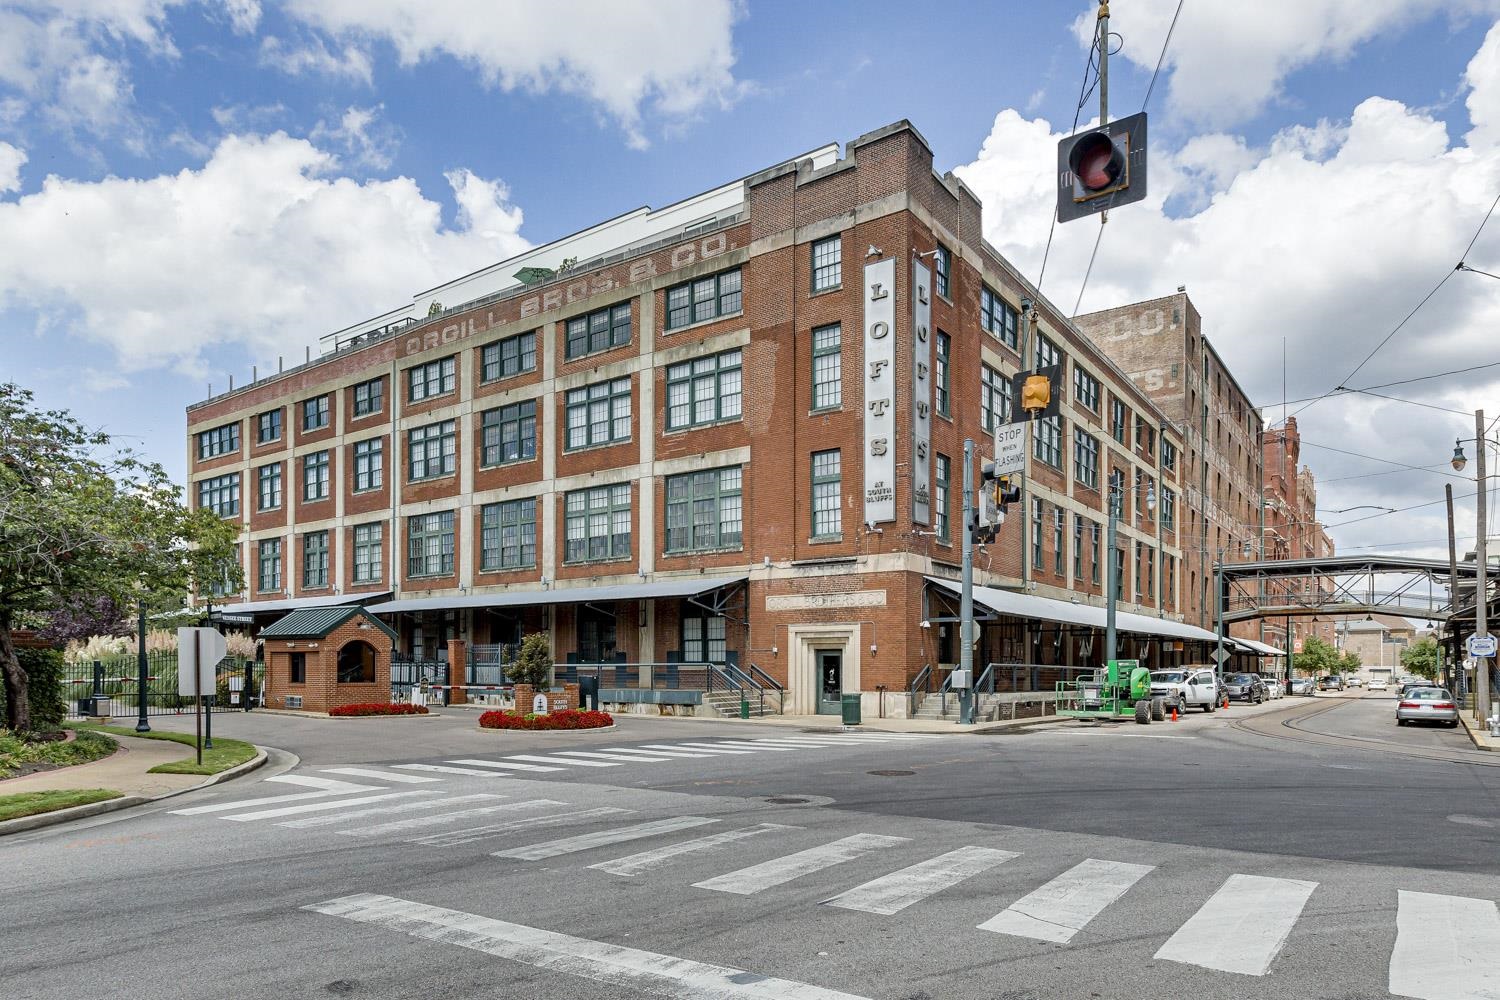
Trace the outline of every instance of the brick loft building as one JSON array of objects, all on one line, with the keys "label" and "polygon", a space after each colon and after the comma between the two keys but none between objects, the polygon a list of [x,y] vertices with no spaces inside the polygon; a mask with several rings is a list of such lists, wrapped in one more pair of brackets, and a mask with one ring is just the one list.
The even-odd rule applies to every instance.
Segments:
[{"label": "brick loft building", "polygon": [[[1315,559],[1334,555],[1334,544],[1317,515],[1317,493],[1315,477],[1310,468],[1299,464],[1301,441],[1296,416],[1289,417],[1282,426],[1263,431],[1262,442],[1265,490],[1263,539],[1266,559]],[[1331,644],[1335,643],[1335,618],[1322,616],[1261,622],[1266,640],[1280,645],[1290,640],[1294,653],[1301,652],[1304,639],[1315,635]],[[1282,593],[1314,605],[1331,598],[1334,582],[1326,577],[1279,582]]]},{"label": "brick loft building", "polygon": [[[977,664],[999,663],[997,687],[1040,685],[1102,660],[1105,489],[1120,490],[1121,652],[1158,664],[1205,661],[1209,634],[1180,619],[1204,620],[1201,545],[1237,542],[1227,523],[1202,543],[1184,491],[1205,491],[1197,444],[1184,446],[1182,407],[1170,411],[1046,300],[983,239],[980,201],[952,174],[937,175],[926,140],[904,120],[839,147],[833,144],[659,210],[640,209],[415,296],[410,304],[323,338],[321,356],[187,408],[191,498],[240,523],[247,593],[217,596],[225,611],[264,623],[292,608],[360,602],[396,629],[401,654],[430,658],[452,640],[507,644],[536,629],[550,632],[562,673],[576,664],[619,663],[617,685],[673,687],[678,663],[712,662],[768,688],[782,685],[787,713],[834,711],[842,692],[861,692],[867,715],[907,713],[913,680],[942,676],[956,662],[963,439],[984,443],[1010,412],[1010,376],[1033,363],[1061,365],[1061,415],[1033,426],[1023,500],[976,560],[983,628]],[[1259,448],[1234,466],[1215,458],[1211,475],[1253,494]],[[1258,440],[1259,418],[1242,402],[1221,441]],[[1035,303],[1034,336],[1022,318],[1023,299]]]}]

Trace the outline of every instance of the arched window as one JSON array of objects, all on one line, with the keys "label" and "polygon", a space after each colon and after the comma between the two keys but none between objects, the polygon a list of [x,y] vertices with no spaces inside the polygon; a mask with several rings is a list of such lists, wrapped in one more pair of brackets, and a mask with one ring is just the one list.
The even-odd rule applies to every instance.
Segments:
[{"label": "arched window", "polygon": [[362,641],[352,641],[340,649],[338,656],[338,673],[337,678],[339,683],[373,683],[376,679],[376,650],[369,644]]}]

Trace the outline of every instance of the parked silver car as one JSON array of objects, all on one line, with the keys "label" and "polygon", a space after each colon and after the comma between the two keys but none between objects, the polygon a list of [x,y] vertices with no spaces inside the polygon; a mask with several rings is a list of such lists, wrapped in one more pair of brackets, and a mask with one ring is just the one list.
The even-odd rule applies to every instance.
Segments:
[{"label": "parked silver car", "polygon": [[1447,689],[1429,686],[1412,688],[1405,693],[1398,702],[1396,718],[1399,727],[1415,722],[1441,723],[1451,728],[1457,727],[1459,723],[1458,708],[1452,695]]}]

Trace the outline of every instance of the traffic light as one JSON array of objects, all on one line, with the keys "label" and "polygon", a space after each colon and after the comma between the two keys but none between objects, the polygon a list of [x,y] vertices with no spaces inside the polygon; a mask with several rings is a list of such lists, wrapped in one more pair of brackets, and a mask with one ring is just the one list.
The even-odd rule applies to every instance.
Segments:
[{"label": "traffic light", "polygon": [[1147,137],[1146,114],[1142,112],[1063,139],[1058,144],[1058,183],[1057,220],[1065,222],[1142,200],[1147,192]]},{"label": "traffic light", "polygon": [[1005,518],[1009,504],[1020,501],[1020,488],[1009,474],[996,474],[994,462],[985,462],[980,469],[979,500],[974,509],[974,524],[970,526],[974,544],[986,544],[994,540]]},{"label": "traffic light", "polygon": [[1012,396],[1013,402],[1011,422],[1019,422],[1056,416],[1059,412],[1060,394],[1057,390],[1061,377],[1061,366],[1053,365],[1030,371],[1021,371],[1012,377]]}]

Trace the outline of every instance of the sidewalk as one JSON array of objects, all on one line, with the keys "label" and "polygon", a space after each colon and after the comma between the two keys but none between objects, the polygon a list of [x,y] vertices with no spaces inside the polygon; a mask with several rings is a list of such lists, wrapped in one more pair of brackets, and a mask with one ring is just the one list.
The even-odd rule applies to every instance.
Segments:
[{"label": "sidewalk", "polygon": [[1480,725],[1472,716],[1468,710],[1460,712],[1460,719],[1471,740],[1478,749],[1488,751],[1500,751],[1500,739],[1489,735],[1486,727]]}]

